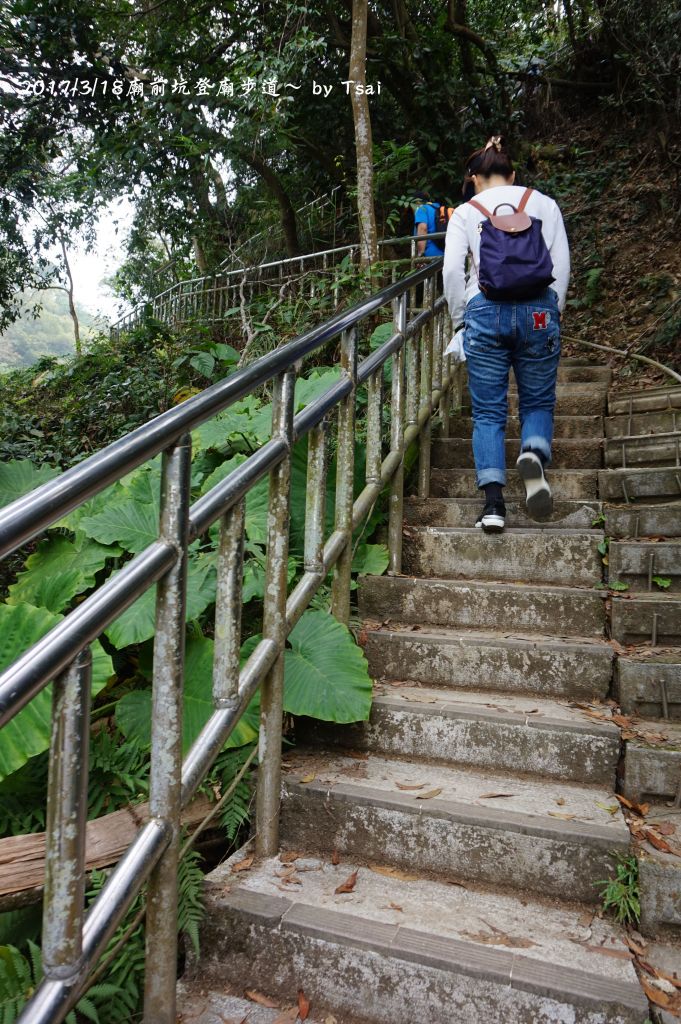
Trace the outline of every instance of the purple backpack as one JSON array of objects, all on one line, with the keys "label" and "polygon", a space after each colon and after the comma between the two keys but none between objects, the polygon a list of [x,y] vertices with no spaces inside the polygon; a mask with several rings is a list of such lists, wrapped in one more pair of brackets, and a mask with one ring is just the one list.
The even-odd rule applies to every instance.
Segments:
[{"label": "purple backpack", "polygon": [[[469,200],[469,204],[482,213],[488,219],[480,223],[480,265],[476,269],[480,288],[486,297],[495,301],[522,299],[536,297],[554,281],[552,260],[542,234],[542,223],[540,219],[527,215],[525,207],[533,190],[527,187],[517,209],[509,203],[499,204],[492,214],[474,199]],[[508,205],[513,212],[505,215],[498,215],[497,210]]]}]

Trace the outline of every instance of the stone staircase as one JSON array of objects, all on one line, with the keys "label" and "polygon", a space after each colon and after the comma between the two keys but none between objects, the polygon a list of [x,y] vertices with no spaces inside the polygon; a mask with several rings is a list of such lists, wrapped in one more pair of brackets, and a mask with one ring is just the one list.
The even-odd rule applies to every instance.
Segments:
[{"label": "stone staircase", "polygon": [[[316,1020],[340,1024],[562,1023],[643,1024],[652,1011],[671,1021],[670,1010],[650,1009],[622,928],[600,913],[600,883],[613,875],[616,856],[631,852],[632,835],[614,794],[651,799],[652,811],[632,833],[640,857],[646,934],[672,940],[645,953],[681,973],[679,859],[650,843],[661,814],[679,824],[675,842],[681,843],[681,815],[674,809],[681,764],[681,470],[670,456],[661,465],[603,469],[603,437],[645,427],[658,408],[644,391],[623,412],[609,395],[610,369],[566,360],[559,372],[554,469],[550,473],[556,502],[552,522],[540,525],[527,518],[514,470],[507,488],[508,525],[503,535],[486,535],[472,526],[479,507],[470,446],[471,420],[465,407],[450,423],[450,438],[433,436],[431,497],[406,499],[403,576],[364,577],[359,594],[362,642],[376,686],[371,721],[340,729],[309,721],[297,722],[298,745],[285,759],[281,834],[283,856],[245,867],[246,848],[209,876],[201,961],[188,970],[181,987],[182,1020],[200,1023],[294,1021],[296,1017],[238,999],[246,989],[265,993],[285,1007],[303,990]],[[602,587],[602,546],[608,535],[610,576],[631,588],[616,595]],[[518,421],[509,420],[508,459],[518,452]],[[649,590],[651,573],[673,579],[668,591]],[[626,719],[611,720],[616,696]],[[669,736],[651,745],[648,733]]]}]

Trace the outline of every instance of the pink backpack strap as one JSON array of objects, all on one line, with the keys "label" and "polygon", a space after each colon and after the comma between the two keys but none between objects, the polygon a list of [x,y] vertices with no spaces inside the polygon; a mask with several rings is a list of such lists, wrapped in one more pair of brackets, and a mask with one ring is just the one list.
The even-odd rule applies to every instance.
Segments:
[{"label": "pink backpack strap", "polygon": [[492,217],[488,210],[475,200],[472,199],[467,202],[475,208],[485,216],[489,218]]},{"label": "pink backpack strap", "polygon": [[521,199],[518,207],[516,212],[522,212],[525,208],[530,197],[534,190],[532,187],[527,187]]}]

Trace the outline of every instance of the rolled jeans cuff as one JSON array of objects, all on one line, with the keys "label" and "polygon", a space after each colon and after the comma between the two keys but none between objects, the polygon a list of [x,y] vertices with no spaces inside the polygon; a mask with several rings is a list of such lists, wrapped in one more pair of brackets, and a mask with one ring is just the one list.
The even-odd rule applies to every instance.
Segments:
[{"label": "rolled jeans cuff", "polygon": [[495,482],[503,486],[507,483],[506,471],[498,468],[487,468],[479,471],[476,476],[476,487],[481,488],[487,484]]},{"label": "rolled jeans cuff", "polygon": [[541,452],[545,457],[548,465],[551,461],[551,446],[545,437],[538,435],[533,435],[528,438],[524,439],[522,443],[522,451],[526,451],[530,449]]}]

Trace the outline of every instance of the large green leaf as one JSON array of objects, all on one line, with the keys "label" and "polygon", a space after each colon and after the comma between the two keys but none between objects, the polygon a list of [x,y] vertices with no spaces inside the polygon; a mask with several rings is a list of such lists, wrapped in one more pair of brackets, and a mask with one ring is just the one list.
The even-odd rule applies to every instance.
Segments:
[{"label": "large green leaf", "polygon": [[[183,753],[187,752],[214,711],[212,692],[213,640],[205,637],[188,639],[186,650],[183,721]],[[134,739],[148,748],[151,736],[151,689],[134,691],[121,698],[116,706],[116,720],[123,733],[130,739]],[[259,725],[259,695],[256,694],[226,742],[226,747],[239,747],[257,740]]]},{"label": "large green leaf", "polygon": [[[51,683],[33,699],[25,708],[0,730],[0,779],[17,770],[31,757],[49,748],[52,695]],[[7,605],[0,605],[0,672],[13,663],[19,656],[59,622],[63,616],[27,604]],[[94,695],[101,690],[112,673],[112,662],[96,641],[92,646],[92,691]]]},{"label": "large green leaf", "polygon": [[[260,406],[258,399],[250,394],[195,430],[192,435],[194,453],[208,449],[221,450],[226,448],[235,437],[244,435],[255,444],[258,439],[252,428],[252,422]],[[263,439],[267,439],[268,433]]]},{"label": "large green leaf", "polygon": [[307,610],[289,636],[290,649],[285,651],[285,681],[284,708],[291,713],[341,723],[361,721],[368,718],[371,705],[372,683],[364,655],[347,628],[331,616],[321,611]]},{"label": "large green leaf", "polygon": [[[155,631],[155,617],[156,585],[150,588],[105,630],[106,637],[119,649],[147,640],[153,636]],[[188,565],[186,621],[196,618],[211,604],[215,601],[216,583],[216,568],[210,561],[194,554],[190,554]]]},{"label": "large green leaf", "polygon": [[142,503],[134,497],[127,497],[122,500],[114,502],[95,515],[80,519],[78,526],[87,536],[105,545],[118,543],[127,551],[138,554],[157,539],[159,528],[159,515],[158,508],[152,504]]},{"label": "large green leaf", "polygon": [[61,468],[45,465],[38,467],[29,459],[0,463],[0,507],[3,507],[61,473]]},{"label": "large green leaf", "polygon": [[9,588],[8,604],[27,603],[57,612],[63,611],[74,596],[94,586],[96,573],[104,567],[107,559],[122,554],[118,546],[105,546],[88,539],[83,539],[82,543],[76,543],[61,535],[52,535],[42,541],[35,552],[27,559],[26,570],[18,575],[17,582]]},{"label": "large green leaf", "polygon": [[380,575],[384,573],[388,566],[389,562],[389,555],[387,545],[383,544],[360,544],[355,552],[352,563],[352,571],[357,573]]}]

